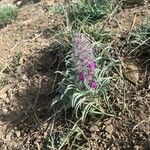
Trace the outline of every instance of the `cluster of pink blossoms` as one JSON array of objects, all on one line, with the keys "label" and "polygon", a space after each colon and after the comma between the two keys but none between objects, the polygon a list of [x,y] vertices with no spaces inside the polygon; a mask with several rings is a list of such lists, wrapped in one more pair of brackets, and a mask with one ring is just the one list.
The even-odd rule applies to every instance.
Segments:
[{"label": "cluster of pink blossoms", "polygon": [[94,81],[94,77],[96,66],[96,61],[93,52],[93,48],[92,44],[90,40],[85,34],[81,33],[77,33],[74,39],[74,44],[73,57],[75,65],[78,75],[79,80],[83,82],[84,81],[93,89],[95,90],[97,88],[97,84],[95,80]]}]

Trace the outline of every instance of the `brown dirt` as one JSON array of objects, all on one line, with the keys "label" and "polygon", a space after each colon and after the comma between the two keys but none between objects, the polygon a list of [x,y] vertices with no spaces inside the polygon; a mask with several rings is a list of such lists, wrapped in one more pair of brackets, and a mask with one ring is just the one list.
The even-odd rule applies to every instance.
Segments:
[{"label": "brown dirt", "polygon": [[[8,73],[11,74],[11,78],[8,86],[1,87],[0,91],[0,111],[1,109],[0,118],[0,149],[16,149],[24,147],[22,135],[25,135],[25,132],[21,132],[26,130],[26,128],[20,127],[22,122],[28,118],[28,111],[33,113],[31,108],[29,107],[29,103],[34,103],[34,105],[39,104],[39,98],[41,102],[37,109],[40,113],[46,109],[42,107],[43,110],[38,110],[42,104],[45,108],[45,103],[48,103],[47,99],[51,97],[48,96],[55,88],[55,84],[56,76],[53,74],[56,69],[58,61],[57,58],[57,53],[53,49],[55,48],[54,43],[52,47],[53,40],[54,41],[52,36],[51,31],[55,26],[61,24],[62,20],[60,16],[47,12],[44,8],[51,5],[55,5],[54,1],[41,1],[40,3],[24,5],[25,6],[21,7],[17,18],[5,27],[0,29],[0,61],[2,66],[8,68],[16,52],[21,52],[22,56],[21,60],[19,62],[20,66],[18,67],[16,72],[7,71],[6,74]],[[34,124],[32,119],[27,122],[27,127],[30,128],[30,124],[37,126],[37,124]],[[9,122],[13,124],[13,126],[7,135],[7,127],[9,126]],[[5,1],[1,1],[1,3],[8,3]],[[15,125],[12,123],[15,119]],[[30,116],[35,119],[35,116]],[[19,124],[18,128],[15,127]],[[44,119],[44,116],[40,118]],[[35,98],[37,102],[35,103]],[[38,88],[43,87],[40,89]]]},{"label": "brown dirt", "polygon": [[109,30],[120,34],[120,33],[125,32],[129,32],[136,29],[138,27],[146,23],[146,22],[148,18],[149,15],[150,17],[150,10],[149,5],[145,5],[143,6],[139,6],[131,8],[125,9],[122,10],[112,17],[110,19],[108,22],[108,24]]},{"label": "brown dirt", "polygon": [[46,35],[48,31],[50,32],[49,28],[53,28],[55,24],[57,24],[61,23],[60,19],[55,15],[45,11],[43,7],[46,5],[45,2],[43,3],[39,3],[32,5],[27,5],[25,6],[20,8],[20,11],[18,17],[12,23],[8,25],[4,28],[0,30],[0,49],[1,47],[0,56],[1,64],[5,64],[14,53],[14,52],[19,51],[24,55],[30,54],[36,50],[37,49],[41,49],[50,44],[50,41],[52,41],[52,37],[45,37],[44,32]]},{"label": "brown dirt", "polygon": [[[40,0],[42,1],[34,4],[23,4],[17,17],[17,18],[5,27],[0,29],[0,64],[4,66],[8,67],[11,59],[14,56],[16,51],[20,51],[22,53],[22,57],[20,61],[20,65],[15,72],[8,71],[11,75],[8,84],[0,89],[0,148],[4,150],[30,149],[32,150],[41,149],[45,150],[45,139],[49,137],[48,133],[57,130],[57,132],[65,130],[66,124],[65,125],[62,115],[54,127],[50,127],[53,123],[44,122],[52,116],[54,111],[50,109],[52,98],[56,95],[55,90],[57,86],[58,78],[54,73],[58,68],[56,67],[62,68],[59,64],[60,58],[61,60],[59,53],[55,51],[57,50],[65,48],[55,43],[54,42],[51,30],[60,25],[63,24],[62,16],[51,14],[45,10],[48,6],[53,5],[59,2]],[[149,135],[150,127],[149,123],[150,119],[149,117],[150,113],[150,89],[143,87],[139,90],[139,87],[129,84],[128,91],[132,91],[137,98],[133,97],[128,92],[129,98],[126,100],[129,105],[129,113],[120,113],[114,118],[91,118],[88,123],[79,125],[84,131],[89,140],[92,150],[131,150],[147,150],[150,148],[149,141]],[[150,14],[149,7],[145,5],[122,10],[109,20],[107,28],[116,32],[119,38],[122,38],[125,32],[123,31],[130,31],[134,29],[145,21],[145,17]],[[79,143],[85,144],[84,137]],[[136,75],[141,75],[141,72],[136,71]],[[1,2],[7,2],[2,0]]]}]

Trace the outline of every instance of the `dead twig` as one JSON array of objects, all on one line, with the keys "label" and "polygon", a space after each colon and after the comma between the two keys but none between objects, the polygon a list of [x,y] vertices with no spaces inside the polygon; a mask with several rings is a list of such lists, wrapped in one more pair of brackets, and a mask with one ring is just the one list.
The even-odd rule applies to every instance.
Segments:
[{"label": "dead twig", "polygon": [[123,30],[120,24],[116,18],[113,18],[113,19],[118,25],[122,33]]},{"label": "dead twig", "polygon": [[103,31],[106,26],[109,19],[113,17],[116,13],[118,9],[120,6],[120,4],[124,1],[122,0],[121,0],[113,10],[111,14],[107,17],[103,23],[102,27],[100,31],[100,33]]},{"label": "dead twig", "polygon": [[35,100],[34,107],[35,108],[38,100],[41,89],[41,85],[42,79],[40,75],[39,78],[39,79],[38,92]]},{"label": "dead twig", "polygon": [[9,90],[10,87],[7,85],[3,87],[0,91],[0,95],[4,94],[5,93]]},{"label": "dead twig", "polygon": [[144,123],[144,122],[148,122],[145,120],[143,120],[137,124],[133,127],[132,132],[140,125]]},{"label": "dead twig", "polygon": [[129,31],[130,33],[132,31],[135,25],[137,17],[137,14],[134,14],[134,17],[131,25]]},{"label": "dead twig", "polygon": [[39,143],[36,141],[35,142],[36,147],[37,145],[37,150],[41,150]]},{"label": "dead twig", "polygon": [[139,48],[148,41],[150,40],[150,37],[148,38],[144,41],[138,46],[133,49],[128,55],[129,55]]}]

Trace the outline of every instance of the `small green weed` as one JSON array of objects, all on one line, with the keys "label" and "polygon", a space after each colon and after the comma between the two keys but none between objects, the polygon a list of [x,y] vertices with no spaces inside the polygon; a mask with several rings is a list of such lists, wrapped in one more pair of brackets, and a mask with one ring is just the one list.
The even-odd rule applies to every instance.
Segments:
[{"label": "small green weed", "polygon": [[76,144],[75,144],[78,140],[78,144],[81,138],[85,140],[83,141],[88,143],[88,140],[83,131],[78,125],[78,121],[75,123],[71,122],[73,121],[69,121],[67,122],[68,126],[67,128],[63,129],[63,131],[58,131],[51,133],[50,134],[48,137],[48,146],[46,146],[50,149],[56,150],[67,149],[86,149],[85,146],[85,145],[80,146]]},{"label": "small green weed", "polygon": [[8,82],[10,77],[11,77],[12,71],[14,73],[19,66],[20,64],[20,60],[22,56],[22,53],[20,52],[16,52],[14,56],[13,56],[11,61],[10,62],[10,63],[5,66],[0,65],[0,86],[2,86]]},{"label": "small green weed", "polygon": [[110,1],[106,0],[100,0],[102,1],[94,0],[74,0],[73,3],[74,4],[66,5],[62,5],[54,7],[52,7],[49,9],[51,13],[52,12],[63,14],[67,14],[70,21],[73,22],[78,21],[83,22],[81,21],[86,20],[87,23],[94,23],[103,18],[108,14],[111,9],[112,5],[111,7],[110,3],[111,5]]},{"label": "small green weed", "polygon": [[0,26],[2,26],[6,24],[7,23],[11,22],[11,20],[15,19],[18,13],[18,8],[17,7],[13,5],[4,4],[0,6]]},{"label": "small green weed", "polygon": [[2,72],[4,66],[2,65],[0,65],[0,87],[4,86],[8,81],[10,76],[9,75]]},{"label": "small green weed", "polygon": [[19,65],[20,67],[20,60],[22,56],[22,53],[19,51],[14,54],[16,55],[14,55],[9,67],[9,68],[11,71],[15,71],[18,67]]},{"label": "small green weed", "polygon": [[65,53],[69,51],[72,47],[73,46],[72,42],[74,35],[78,32],[82,32],[89,36],[92,40],[93,38],[94,43],[97,44],[104,45],[102,44],[107,43],[108,40],[112,39],[113,35],[114,34],[109,31],[102,31],[100,26],[99,28],[97,24],[90,24],[92,23],[86,24],[86,20],[82,21],[83,22],[78,22],[78,26],[74,26],[74,21],[73,23],[68,20],[68,18],[66,18],[66,24],[62,24],[64,25],[58,30],[54,30],[52,31],[54,35],[55,36],[53,36],[56,41],[57,42],[62,45],[66,47],[64,51],[65,51]]},{"label": "small green weed", "polygon": [[3,68],[3,65],[0,64],[0,72]]},{"label": "small green weed", "polygon": [[85,33],[89,36],[91,37],[91,40],[92,38],[95,42],[99,43],[103,43],[103,44],[108,42],[109,39],[112,39],[113,35],[113,33],[109,31],[102,31],[100,27],[97,26],[97,24],[91,25],[93,24],[89,25],[84,25],[83,24],[82,29],[84,32]]},{"label": "small green weed", "polygon": [[51,12],[63,14],[64,15],[64,19],[61,27],[57,30],[54,29],[52,32],[54,33],[54,39],[55,39],[61,44],[66,47],[70,49],[72,46],[72,40],[75,34],[75,33],[80,32],[86,33],[89,37],[93,39],[95,42],[100,43],[106,42],[107,40],[111,38],[112,35],[113,34],[108,31],[102,31],[102,27],[97,27],[99,26],[99,22],[101,21],[108,16],[111,11],[113,7],[113,5],[110,1],[106,0],[99,1],[95,0],[96,1],[88,0],[75,0],[71,3],[73,4],[54,6],[56,7],[50,7],[49,11]]},{"label": "small green weed", "polygon": [[144,2],[144,0],[124,0],[123,3],[125,4],[129,4],[127,5],[131,4],[129,5],[134,4],[143,4]]},{"label": "small green weed", "polygon": [[0,87],[4,86],[4,85],[9,81],[10,75],[6,74],[0,74]]},{"label": "small green weed", "polygon": [[147,53],[147,54],[149,53],[150,54],[149,48],[150,44],[150,24],[148,23],[144,25],[143,25],[135,30],[136,31],[131,32],[127,40],[127,46],[128,44],[127,49],[129,50],[130,48],[129,54],[140,55],[143,53]]}]

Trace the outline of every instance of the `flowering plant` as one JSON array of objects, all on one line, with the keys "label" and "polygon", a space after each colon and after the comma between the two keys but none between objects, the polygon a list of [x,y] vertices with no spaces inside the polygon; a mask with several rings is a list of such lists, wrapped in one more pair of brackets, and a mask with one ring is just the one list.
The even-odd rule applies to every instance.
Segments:
[{"label": "flowering plant", "polygon": [[65,59],[66,69],[65,73],[63,73],[64,77],[59,86],[60,98],[65,104],[70,105],[75,109],[76,114],[77,118],[80,111],[82,114],[82,119],[83,121],[86,117],[88,113],[95,114],[104,114],[111,115],[113,111],[109,102],[109,97],[110,92],[109,85],[111,82],[112,77],[109,75],[111,75],[110,70],[111,72],[115,62],[116,61],[108,59],[107,54],[105,57],[105,50],[106,52],[107,48],[98,56],[95,56],[94,53],[93,42],[83,33],[77,33],[74,38],[72,51],[70,51],[67,55]]}]

